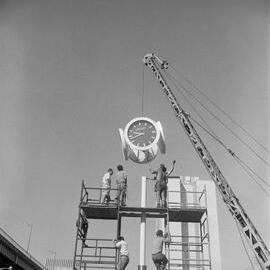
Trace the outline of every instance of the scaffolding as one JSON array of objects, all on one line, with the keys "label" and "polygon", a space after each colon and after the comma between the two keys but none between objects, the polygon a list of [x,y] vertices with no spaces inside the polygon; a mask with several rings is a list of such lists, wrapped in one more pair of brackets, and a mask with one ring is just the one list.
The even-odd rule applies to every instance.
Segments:
[{"label": "scaffolding", "polygon": [[[202,203],[204,197],[206,203],[206,195],[205,190],[201,192],[193,193],[193,197],[198,198],[197,202],[189,203],[188,199],[184,205],[181,200],[177,203],[169,198],[176,196],[184,197],[183,193],[177,194],[168,193],[168,208],[144,207],[120,206],[117,202],[113,200],[107,205],[101,204],[102,188],[96,188],[86,187],[84,181],[82,181],[80,201],[78,209],[78,218],[76,224],[76,236],[73,263],[73,270],[103,269],[117,269],[118,257],[118,252],[112,240],[121,235],[121,225],[123,217],[139,217],[154,218],[158,220],[163,220],[164,224],[168,224],[172,227],[175,224],[183,224],[190,223],[199,224],[199,235],[187,236],[179,234],[171,234],[172,242],[166,246],[166,252],[169,262],[167,267],[171,270],[180,269],[193,269],[192,267],[198,269],[211,270],[210,255],[206,259],[205,255],[209,241],[209,235],[207,221],[207,215],[206,204]],[[116,221],[116,228],[115,233],[110,239],[88,238],[88,224],[89,220],[107,220]],[[111,196],[115,195],[117,191],[116,189],[111,189]],[[200,259],[198,256],[194,258],[193,254],[200,254]],[[182,254],[189,254],[188,256]]]},{"label": "scaffolding", "polygon": [[[169,177],[168,200],[168,209],[177,211],[177,209],[184,211],[187,211],[187,215],[185,219],[173,220],[169,218],[168,222],[171,235],[171,242],[165,246],[166,254],[169,260],[168,265],[168,269],[173,270],[179,269],[188,270],[198,269],[203,270],[211,270],[210,242],[209,237],[208,215],[207,210],[207,199],[205,186],[202,191],[196,191],[194,188],[194,183],[190,185],[193,189],[190,189],[185,185],[180,177]],[[178,185],[169,185],[174,180]]]}]

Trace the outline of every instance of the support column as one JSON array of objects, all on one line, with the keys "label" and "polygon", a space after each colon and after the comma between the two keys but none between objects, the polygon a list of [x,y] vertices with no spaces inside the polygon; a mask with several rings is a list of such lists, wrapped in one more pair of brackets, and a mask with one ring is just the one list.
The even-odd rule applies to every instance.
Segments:
[{"label": "support column", "polygon": [[121,234],[121,217],[122,216],[118,217],[117,226],[117,238],[116,236],[117,240],[120,236]]},{"label": "support column", "polygon": [[[140,265],[138,266],[138,270],[146,270],[145,260],[146,240],[146,217],[145,213],[142,213],[141,217],[140,230]],[[146,207],[146,177],[144,176],[142,177],[141,188],[141,207],[144,208]]]}]

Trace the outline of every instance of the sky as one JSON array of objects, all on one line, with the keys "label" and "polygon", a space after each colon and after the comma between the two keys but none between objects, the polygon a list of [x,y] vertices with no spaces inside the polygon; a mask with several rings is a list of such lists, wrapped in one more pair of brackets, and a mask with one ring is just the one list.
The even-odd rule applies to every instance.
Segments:
[{"label": "sky", "polygon": [[[30,253],[42,263],[56,252],[57,258],[73,258],[77,212],[82,178],[90,187],[99,187],[103,175],[108,168],[123,164],[129,176],[129,205],[140,205],[140,176],[149,174],[148,167],[155,168],[162,162],[169,165],[172,160],[177,159],[175,175],[198,176],[203,179],[209,179],[208,175],[162,94],[151,72],[143,68],[142,59],[145,54],[154,52],[171,63],[178,71],[189,79],[264,145],[270,148],[269,135],[269,6],[268,1],[234,0],[133,1],[129,0],[62,0],[52,1],[30,0],[2,0],[0,4],[0,145],[1,149],[0,176],[1,180],[0,199],[0,226],[26,249],[31,225]],[[200,130],[200,134],[235,193],[267,245],[270,246],[269,221],[269,198],[231,159],[221,148]],[[123,128],[132,119],[141,115],[143,109],[145,116],[162,123],[165,134],[167,154],[158,156],[151,164],[141,165],[123,160],[118,128]],[[218,208],[223,269],[251,269],[233,220],[219,195]],[[208,122],[223,141],[269,183],[269,168],[245,148],[213,119],[209,117]],[[123,223],[123,233],[128,241],[131,255],[130,270],[139,264],[138,248],[139,220],[131,219]],[[111,222],[92,222],[89,231],[95,235],[115,234],[116,226]],[[147,224],[148,269],[154,269],[149,258],[154,222],[150,220]],[[152,186],[148,185],[149,201],[153,202]],[[188,106],[179,94],[179,103],[188,110]],[[265,152],[260,152],[264,159],[269,160]],[[241,138],[248,140],[242,132]]]}]

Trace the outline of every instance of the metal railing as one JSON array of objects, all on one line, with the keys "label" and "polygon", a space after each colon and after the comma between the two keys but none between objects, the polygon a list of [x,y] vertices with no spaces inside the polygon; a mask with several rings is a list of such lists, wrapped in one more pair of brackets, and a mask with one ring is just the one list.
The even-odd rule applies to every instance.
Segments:
[{"label": "metal railing", "polygon": [[86,241],[87,244],[84,246],[83,251],[81,254],[76,254],[76,263],[79,267],[76,269],[99,269],[97,268],[106,269],[116,269],[117,261],[118,253],[117,255],[117,250],[112,241],[112,239],[98,239],[90,238],[92,239],[87,238]]},{"label": "metal railing", "polygon": [[[107,191],[107,189],[105,188],[98,188],[86,187],[84,183],[82,185],[82,192],[81,203],[88,204],[101,204],[102,202],[102,195],[103,191]],[[111,188],[110,191],[110,196],[111,200],[110,200],[109,204],[117,204],[117,201],[115,200],[117,196],[117,191],[119,190],[115,188]]]},{"label": "metal railing", "polygon": [[[190,191],[177,191],[169,190],[168,193],[168,207],[171,208],[199,208],[203,209],[206,208],[206,193],[205,188],[204,190],[200,192]],[[173,201],[169,200],[173,198]]]}]

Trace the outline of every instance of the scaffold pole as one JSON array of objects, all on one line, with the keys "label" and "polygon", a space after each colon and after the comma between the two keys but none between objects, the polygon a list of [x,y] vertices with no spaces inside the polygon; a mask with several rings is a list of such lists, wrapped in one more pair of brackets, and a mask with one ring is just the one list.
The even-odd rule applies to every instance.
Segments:
[{"label": "scaffold pole", "polygon": [[[145,212],[142,212],[141,216],[140,229],[140,265],[138,266],[138,270],[146,270],[145,260],[146,240],[146,216]],[[144,208],[146,207],[146,177],[144,176],[142,177],[141,186],[141,207]]]}]

